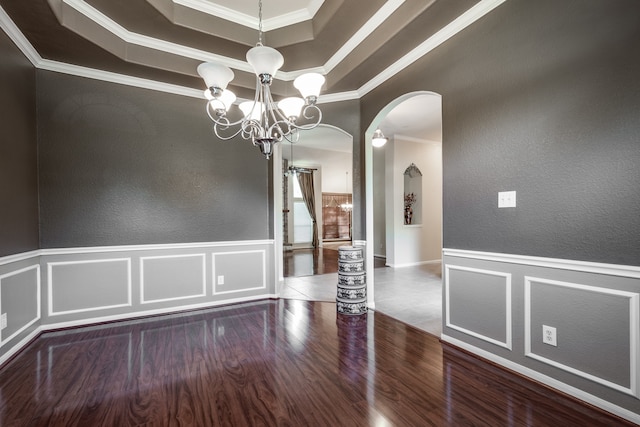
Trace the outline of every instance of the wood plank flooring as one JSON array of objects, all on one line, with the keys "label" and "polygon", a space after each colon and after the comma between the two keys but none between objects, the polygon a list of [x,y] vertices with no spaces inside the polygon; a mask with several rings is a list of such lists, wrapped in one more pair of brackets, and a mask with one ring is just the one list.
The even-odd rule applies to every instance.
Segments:
[{"label": "wood plank flooring", "polygon": [[528,426],[615,426],[628,424],[528,382],[452,348],[442,346],[437,338],[377,312],[355,317],[337,315],[334,303],[277,299],[161,317],[44,334],[0,370],[0,425],[5,426]]},{"label": "wood plank flooring", "polygon": [[[299,277],[332,273],[338,272],[338,254],[337,247],[342,246],[349,246],[352,242],[342,242],[344,243],[328,245],[325,247],[313,249],[301,249],[287,250],[283,252],[283,277]],[[374,258],[374,268],[384,267],[385,261],[379,258]]]},{"label": "wood plank flooring", "polygon": [[319,275],[330,273],[334,273],[338,271],[338,251],[333,249],[319,248],[314,249],[302,249],[288,250],[283,252],[283,273],[284,277]]}]

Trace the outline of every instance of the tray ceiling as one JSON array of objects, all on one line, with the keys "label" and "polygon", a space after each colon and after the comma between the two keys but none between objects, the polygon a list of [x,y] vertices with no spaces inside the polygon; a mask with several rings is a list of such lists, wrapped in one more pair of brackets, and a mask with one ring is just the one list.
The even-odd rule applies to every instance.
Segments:
[{"label": "tray ceiling", "polygon": [[[41,59],[54,68],[53,63],[121,76],[125,76],[202,92],[204,84],[195,71],[199,63],[212,60],[221,61],[233,69],[236,75],[231,88],[242,97],[251,97],[256,80],[245,58],[246,51],[257,42],[257,0],[0,0],[0,5],[8,17]],[[352,98],[360,96],[381,81],[381,75],[408,58],[430,41],[435,47],[500,4],[503,0],[305,0],[263,0],[263,9],[266,45],[277,48],[285,57],[285,64],[276,77],[272,89],[276,96],[293,95],[292,79],[309,70],[321,72],[327,79],[323,94],[345,94]]]}]

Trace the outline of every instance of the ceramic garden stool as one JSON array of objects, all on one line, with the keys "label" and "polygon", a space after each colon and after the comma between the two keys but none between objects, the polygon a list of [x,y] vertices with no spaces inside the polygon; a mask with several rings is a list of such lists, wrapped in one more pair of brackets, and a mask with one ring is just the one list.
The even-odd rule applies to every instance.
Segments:
[{"label": "ceramic garden stool", "polygon": [[366,285],[363,254],[362,247],[346,246],[342,246],[338,248],[338,269],[337,306],[337,312],[342,314],[355,315],[364,314],[367,312],[366,291]]}]

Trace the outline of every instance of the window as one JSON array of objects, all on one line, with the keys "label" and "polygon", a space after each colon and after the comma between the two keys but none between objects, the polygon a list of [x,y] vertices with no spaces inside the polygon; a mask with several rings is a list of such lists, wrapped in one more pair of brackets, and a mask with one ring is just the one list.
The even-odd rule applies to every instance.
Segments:
[{"label": "window", "polygon": [[293,243],[311,243],[313,235],[312,232],[312,220],[304,201],[297,177],[294,176],[292,180],[293,184]]}]

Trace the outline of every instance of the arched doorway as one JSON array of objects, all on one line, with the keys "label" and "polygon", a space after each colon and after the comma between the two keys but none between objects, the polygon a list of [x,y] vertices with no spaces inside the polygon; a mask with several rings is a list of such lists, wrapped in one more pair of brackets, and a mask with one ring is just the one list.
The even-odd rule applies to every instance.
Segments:
[{"label": "arched doorway", "polygon": [[[284,280],[284,252],[291,249],[302,249],[310,247],[310,242],[299,241],[294,238],[295,219],[293,215],[293,192],[291,176],[285,175],[289,166],[307,169],[313,173],[316,191],[316,208],[318,231],[321,242],[328,234],[323,232],[324,217],[322,197],[323,193],[352,193],[352,156],[353,136],[341,129],[330,125],[323,124],[312,130],[301,132],[299,142],[292,144],[285,142],[277,145],[277,151],[274,156],[274,223],[277,263],[277,281],[281,286]],[[315,275],[313,254],[309,252],[308,260],[303,256],[299,257],[300,268],[309,272],[300,275]],[[350,236],[350,229],[346,229],[346,235]],[[345,233],[340,233],[342,239]]]},{"label": "arched doorway", "polygon": [[[389,103],[377,116],[366,131],[365,155],[366,209],[367,272],[368,303],[370,307],[415,324],[416,319],[423,319],[425,324],[415,325],[439,335],[441,320],[441,305],[440,298],[441,286],[440,269],[442,246],[442,106],[440,94],[422,91],[406,94]],[[372,148],[371,136],[378,127],[390,141],[382,148]],[[374,260],[379,261],[380,257],[384,258],[387,268],[383,270],[374,268]],[[412,215],[406,215],[407,207]],[[428,299],[428,305],[420,305]],[[395,286],[391,296],[388,292]]]}]

